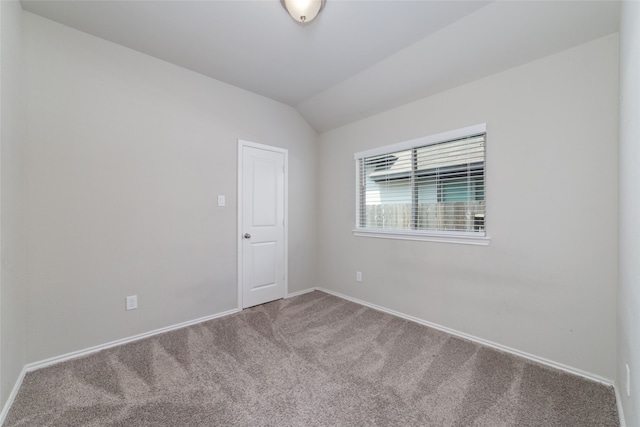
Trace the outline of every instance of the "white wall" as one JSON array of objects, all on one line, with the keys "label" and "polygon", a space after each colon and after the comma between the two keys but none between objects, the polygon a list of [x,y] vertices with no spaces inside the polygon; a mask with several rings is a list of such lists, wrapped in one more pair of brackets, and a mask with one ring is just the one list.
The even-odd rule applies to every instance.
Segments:
[{"label": "white wall", "polygon": [[[617,381],[628,427],[640,425],[640,256],[640,66],[640,2],[623,2],[621,12],[620,46],[620,145],[619,196],[620,200],[619,219],[619,278],[618,301],[618,360]],[[626,363],[631,367],[631,397],[626,397]]]},{"label": "white wall", "polygon": [[[163,327],[236,308],[236,222],[237,138],[289,149],[290,171],[289,292],[315,287],[315,166],[317,134],[292,108],[25,12],[27,87],[26,217],[28,261],[28,363]],[[139,309],[125,313],[125,295],[138,294]],[[217,208],[217,194],[227,195],[227,208]]]},{"label": "white wall", "polygon": [[[27,66],[26,212],[29,312],[24,334],[25,300],[17,281],[8,280],[4,257],[18,247],[17,237],[3,233],[19,221],[19,199],[20,144],[7,152],[5,105],[18,106],[20,97],[2,92],[2,347],[1,351],[2,400],[24,364],[236,307],[236,138],[285,147],[290,150],[290,293],[318,285],[611,379],[615,378],[617,247],[617,213],[618,39],[613,35],[323,134],[316,153],[314,132],[292,108],[43,19],[25,12],[25,34]],[[487,219],[490,247],[353,238],[355,195],[353,152],[478,123],[488,122]],[[621,291],[632,292],[629,280],[621,285],[620,337],[618,383],[627,360],[638,361],[637,337],[637,299],[627,303]],[[17,3],[2,2],[2,83],[19,77],[17,61],[6,61],[6,15],[13,16],[8,28],[19,28]],[[638,205],[636,171],[621,172],[621,187],[634,182],[619,202]],[[620,242],[621,258],[635,256],[640,238]],[[637,8],[633,20],[627,19],[627,46],[637,42]],[[138,294],[141,308],[124,312],[124,295]],[[622,113],[637,114],[637,96],[621,103]],[[636,150],[625,136],[623,124],[622,170],[627,149]],[[19,31],[11,30],[11,50],[19,51]],[[227,208],[216,207],[216,194],[227,194]],[[14,345],[27,335],[27,354]],[[355,283],[355,270],[364,271],[364,283]],[[637,418],[637,411],[628,400],[625,410]],[[7,331],[6,315],[19,323]],[[632,274],[621,259],[619,274]],[[624,93],[625,59],[623,51],[622,76]],[[626,221],[635,234],[638,224]],[[316,257],[316,232],[321,236]],[[316,184],[320,204],[316,215]]]},{"label": "white wall", "polygon": [[22,180],[24,141],[24,104],[22,70],[22,10],[19,1],[0,1],[0,38],[1,42],[0,53],[0,170],[0,241],[1,260],[0,267],[0,407],[5,403],[26,361],[26,289],[24,281],[24,254],[21,235],[22,201]]},{"label": "white wall", "polygon": [[[618,35],[612,35],[319,135],[319,255],[318,284],[329,289],[610,379],[615,379],[616,338],[618,106]],[[353,153],[483,122],[487,122],[487,231],[492,240],[488,247],[354,237],[355,183]],[[363,283],[355,282],[355,271],[363,271]]]}]

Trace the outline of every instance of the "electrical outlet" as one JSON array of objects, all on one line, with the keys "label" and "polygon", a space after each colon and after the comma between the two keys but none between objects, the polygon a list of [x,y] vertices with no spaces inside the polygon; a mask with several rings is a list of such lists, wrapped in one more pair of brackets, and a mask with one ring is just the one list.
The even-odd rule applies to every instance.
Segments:
[{"label": "electrical outlet", "polygon": [[628,364],[626,364],[626,391],[627,397],[630,397],[631,393],[631,385],[630,383],[631,379],[630,372],[630,368]]},{"label": "electrical outlet", "polygon": [[138,305],[137,299],[137,295],[132,295],[134,296],[127,296],[126,299],[126,310],[130,310],[137,309]]},{"label": "electrical outlet", "polygon": [[358,282],[362,282],[362,272],[358,271],[356,273],[356,279]]},{"label": "electrical outlet", "polygon": [[226,204],[226,200],[225,195],[219,195],[217,196],[218,200],[218,206],[220,207],[224,207]]}]

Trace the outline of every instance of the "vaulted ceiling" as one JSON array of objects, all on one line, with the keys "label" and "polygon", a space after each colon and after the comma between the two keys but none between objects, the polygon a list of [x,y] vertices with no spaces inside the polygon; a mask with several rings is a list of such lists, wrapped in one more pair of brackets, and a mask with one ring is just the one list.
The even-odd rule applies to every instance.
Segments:
[{"label": "vaulted ceiling", "polygon": [[290,18],[278,0],[147,1],[51,0],[21,0],[25,10],[236,86],[293,106],[320,133],[351,122],[618,31],[619,1],[540,1],[330,0],[315,21],[302,26]]}]

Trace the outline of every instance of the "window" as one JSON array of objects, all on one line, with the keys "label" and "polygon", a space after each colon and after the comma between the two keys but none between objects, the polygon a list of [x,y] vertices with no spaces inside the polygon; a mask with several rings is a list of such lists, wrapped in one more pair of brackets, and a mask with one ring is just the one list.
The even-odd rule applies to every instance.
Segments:
[{"label": "window", "polygon": [[485,156],[486,126],[484,124],[363,152],[355,154],[357,181],[357,213],[355,235],[366,236],[479,244],[488,244],[485,231]]}]

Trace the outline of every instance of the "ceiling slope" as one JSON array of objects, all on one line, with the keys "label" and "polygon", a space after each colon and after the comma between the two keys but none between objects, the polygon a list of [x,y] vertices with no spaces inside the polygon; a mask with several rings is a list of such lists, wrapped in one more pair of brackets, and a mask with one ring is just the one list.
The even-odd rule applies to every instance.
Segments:
[{"label": "ceiling slope", "polygon": [[316,20],[304,26],[292,20],[278,0],[221,0],[199,1],[153,0],[144,1],[46,0],[22,0],[24,9],[74,28],[293,106],[327,89],[483,6],[488,2],[474,1],[352,1],[330,0]]},{"label": "ceiling slope", "polygon": [[569,48],[618,31],[619,3],[609,1],[504,2],[493,3],[404,49],[344,81],[296,106],[301,115],[320,133],[390,109]]},{"label": "ceiling slope", "polygon": [[370,0],[329,0],[319,17],[310,24],[300,25],[291,19],[277,0],[220,0],[200,1],[168,0],[129,1],[109,0],[22,0],[23,9],[85,32],[292,106],[320,133],[438,92],[568,48],[617,31],[619,8],[618,1],[534,1]]}]

